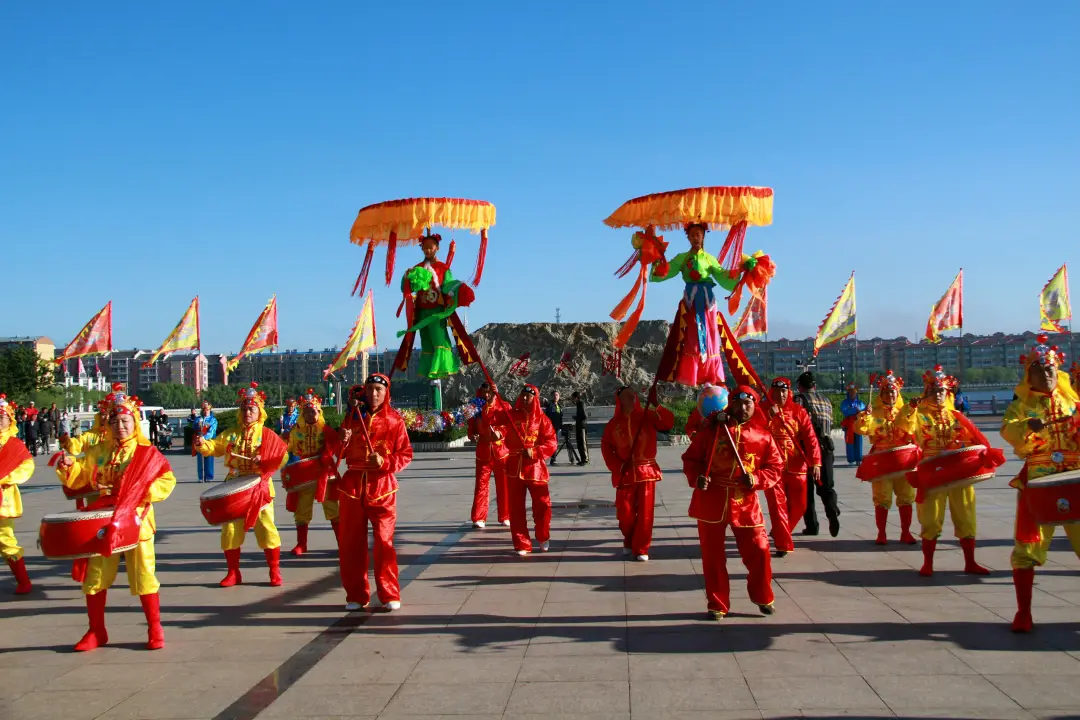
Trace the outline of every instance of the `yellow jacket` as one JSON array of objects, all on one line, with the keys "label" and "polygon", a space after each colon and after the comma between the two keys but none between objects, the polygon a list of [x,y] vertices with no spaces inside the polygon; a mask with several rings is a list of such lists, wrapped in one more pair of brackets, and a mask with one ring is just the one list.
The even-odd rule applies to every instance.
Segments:
[{"label": "yellow jacket", "polygon": [[900,415],[898,422],[899,428],[911,435],[915,443],[923,450],[923,459],[935,456],[946,450],[961,448],[971,444],[975,439],[963,425],[956,418],[957,411],[953,408],[950,395],[945,407],[941,407],[926,399],[921,400],[917,406],[909,405]]},{"label": "yellow jacket", "polygon": [[[120,444],[107,436],[103,441],[88,448],[83,456],[74,459],[74,465],[69,469],[56,466],[57,475],[65,486],[75,490],[89,488],[97,490],[102,497],[113,495],[118,492],[123,481],[123,475],[138,446],[151,444],[142,436],[131,438]],[[159,502],[169,497],[177,481],[171,470],[166,470],[151,484],[147,499],[151,503]],[[140,528],[140,540],[146,540],[153,536],[156,529],[154,510],[150,507]],[[139,505],[139,513],[145,505]]]},{"label": "yellow jacket", "polygon": [[853,429],[855,433],[869,437],[871,444],[871,452],[891,449],[914,442],[913,434],[907,429],[911,421],[901,420],[905,410],[903,398],[898,396],[895,404],[891,406],[884,405],[878,396],[873,402],[872,410],[864,411],[857,415]]},{"label": "yellow jacket", "polygon": [[[1026,461],[1027,478],[1031,479],[1080,467],[1080,441],[1075,423],[1063,418],[1073,418],[1077,412],[1078,399],[1065,374],[1059,372],[1059,382],[1052,395],[1038,393],[1030,389],[1025,379],[1016,389],[1017,398],[1008,407],[1002,422],[1001,435],[1013,447],[1015,454]],[[1027,421],[1038,418],[1047,424],[1038,432],[1031,430]]]},{"label": "yellow jacket", "polygon": [[[258,453],[262,443],[263,424],[259,422],[251,425],[231,428],[219,434],[214,439],[203,439],[196,449],[201,456],[223,457],[225,464],[229,471],[226,480],[246,475],[260,475],[259,467],[253,460]],[[274,483],[270,480],[269,485],[270,498],[275,497]],[[281,462],[283,467],[288,461],[287,453]]]},{"label": "yellow jacket", "polygon": [[[3,488],[3,499],[0,505],[0,518],[16,518],[21,517],[23,510],[20,491],[17,486],[25,482],[33,475],[35,468],[34,459],[28,459],[19,465],[15,470],[5,477],[0,478],[0,484]],[[9,441],[16,437],[18,430],[13,421],[6,432],[0,433],[0,447],[2,447]]]}]

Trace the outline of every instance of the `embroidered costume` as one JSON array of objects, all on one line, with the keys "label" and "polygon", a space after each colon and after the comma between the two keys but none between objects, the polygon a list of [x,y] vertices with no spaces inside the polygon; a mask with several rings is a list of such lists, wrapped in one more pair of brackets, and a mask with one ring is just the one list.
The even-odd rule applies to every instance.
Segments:
[{"label": "embroidered costume", "polygon": [[518,554],[524,556],[533,550],[526,514],[526,493],[531,497],[536,539],[542,551],[547,551],[550,539],[551,503],[548,485],[549,472],[546,460],[558,449],[558,440],[551,422],[540,407],[538,389],[533,385],[525,385],[510,412],[506,442],[509,453],[505,461],[509,494],[511,531],[514,547]]},{"label": "embroidered costume", "polygon": [[490,486],[493,481],[495,488],[498,523],[509,526],[508,490],[505,464],[509,452],[506,446],[506,438],[510,407],[508,403],[500,397],[491,385],[484,383],[477,392],[477,398],[483,399],[483,404],[474,416],[468,419],[468,436],[476,443],[475,456],[475,478],[474,495],[470,518],[475,528],[482,529],[486,524],[490,499]]},{"label": "embroidered costume", "polygon": [[[322,506],[324,518],[331,523],[335,536],[339,537],[339,508],[337,484],[336,457],[341,447],[337,431],[324,423],[321,399],[310,389],[302,398],[296,420],[290,429],[288,440],[288,447],[291,463],[307,460],[317,465],[309,471],[318,477],[317,485],[294,492],[288,492],[286,500],[286,509],[294,514],[298,542],[291,552],[295,557],[307,552],[308,532],[313,516],[314,503],[318,501]],[[309,423],[304,413],[314,413],[314,423]]]},{"label": "embroidered costume", "polygon": [[23,508],[19,485],[25,483],[33,474],[35,468],[33,457],[24,442],[17,437],[18,429],[16,420],[17,406],[6,399],[6,395],[0,393],[0,555],[4,558],[16,579],[15,594],[27,594],[33,589],[27,573],[23,556],[23,549],[18,543],[14,530],[14,520],[22,516]]}]

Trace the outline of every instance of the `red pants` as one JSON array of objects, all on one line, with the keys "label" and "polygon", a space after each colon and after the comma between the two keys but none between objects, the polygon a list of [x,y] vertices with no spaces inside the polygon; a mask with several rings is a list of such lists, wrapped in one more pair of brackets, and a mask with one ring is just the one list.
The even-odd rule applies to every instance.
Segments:
[{"label": "red pants", "polygon": [[651,545],[654,515],[655,482],[636,482],[631,485],[619,487],[616,493],[616,510],[620,529],[624,537],[624,547],[629,548],[634,555],[647,555]]},{"label": "red pants", "polygon": [[549,491],[547,483],[527,483],[519,478],[509,478],[508,482],[509,490],[511,532],[515,550],[531,551],[532,548],[525,509],[526,495],[526,487],[532,499],[532,510],[537,542],[543,543],[549,541],[552,511]]},{"label": "red pants", "polygon": [[477,461],[475,472],[474,500],[471,512],[471,522],[487,521],[490,495],[490,487],[489,480],[494,477],[498,521],[502,522],[508,519],[507,498],[508,489],[504,461],[492,459],[486,462]]},{"label": "red pants", "polygon": [[765,491],[772,527],[771,534],[775,547],[779,551],[792,552],[794,548],[792,532],[805,513],[807,502],[806,485],[808,476],[789,473],[783,473],[778,484]]},{"label": "red pants", "polygon": [[371,505],[365,500],[349,497],[343,494],[340,497],[340,516],[339,564],[342,583],[347,595],[347,602],[354,602],[366,605],[371,600],[368,582],[368,522],[372,525],[374,540],[374,575],[379,600],[384,604],[400,600],[397,557],[393,542],[396,519],[396,505],[394,496],[380,501],[388,504]]},{"label": "red pants", "polygon": [[[709,523],[698,521],[698,532],[702,555],[702,564],[705,581],[708,609],[728,613],[730,606],[730,592],[728,572],[726,566],[725,537],[728,523]],[[748,573],[747,583],[749,597],[756,605],[769,605],[775,600],[771,585],[771,563],[768,545],[768,539],[763,527],[733,527],[733,532],[739,553]]]}]

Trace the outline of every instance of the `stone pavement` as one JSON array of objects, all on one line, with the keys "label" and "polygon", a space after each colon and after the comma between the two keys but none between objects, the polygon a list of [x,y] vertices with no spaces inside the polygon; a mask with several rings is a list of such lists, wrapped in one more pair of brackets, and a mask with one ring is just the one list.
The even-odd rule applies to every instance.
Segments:
[{"label": "stone pavement", "polygon": [[[311,554],[298,559],[283,555],[284,588],[269,588],[262,556],[249,536],[243,559],[245,585],[225,590],[216,586],[225,569],[216,531],[201,521],[192,459],[172,455],[181,484],[159,510],[158,563],[167,648],[147,653],[144,615],[120,577],[108,599],[109,648],[81,655],[69,651],[87,627],[84,602],[68,574],[70,563],[47,561],[34,547],[40,515],[70,509],[43,463],[24,494],[25,513],[17,527],[37,590],[25,599],[14,599],[10,574],[0,568],[0,719],[21,719],[433,717],[628,717],[774,718],[803,716],[979,718],[1078,717],[1080,708],[1080,564],[1062,537],[1054,543],[1049,565],[1038,572],[1035,598],[1036,634],[1014,637],[1007,628],[1015,607],[1008,562],[1015,495],[1005,484],[1020,464],[1013,460],[996,479],[979,485],[980,560],[995,571],[989,578],[965,577],[956,540],[943,538],[933,580],[918,578],[918,546],[875,546],[870,491],[842,463],[836,472],[843,513],[841,535],[806,539],[794,554],[774,562],[777,615],[763,618],[745,595],[744,571],[729,541],[733,613],[719,623],[706,621],[695,528],[685,515],[690,491],[680,471],[679,448],[662,448],[660,459],[667,475],[658,492],[656,539],[649,563],[625,562],[612,506],[613,492],[596,451],[591,468],[556,467],[552,481],[555,508],[551,552],[520,559],[511,553],[508,530],[498,525],[474,532],[467,524],[472,488],[472,457],[465,453],[421,454],[402,477],[397,541],[402,569],[404,608],[397,614],[345,614],[329,526],[317,513],[310,541]],[[287,551],[295,536],[280,493],[275,506]],[[892,538],[899,534],[895,509],[890,517]]]}]

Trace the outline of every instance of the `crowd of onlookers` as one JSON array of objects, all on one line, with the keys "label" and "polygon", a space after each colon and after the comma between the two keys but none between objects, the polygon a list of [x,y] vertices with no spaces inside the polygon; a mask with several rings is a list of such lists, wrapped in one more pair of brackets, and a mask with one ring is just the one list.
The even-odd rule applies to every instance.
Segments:
[{"label": "crowd of onlookers", "polygon": [[40,411],[32,400],[26,407],[19,409],[16,418],[19,438],[24,441],[31,453],[36,456],[39,452],[48,453],[53,449],[53,444],[58,442],[58,438],[64,435],[79,435],[79,430],[67,411],[61,411],[54,402],[49,408]]}]

